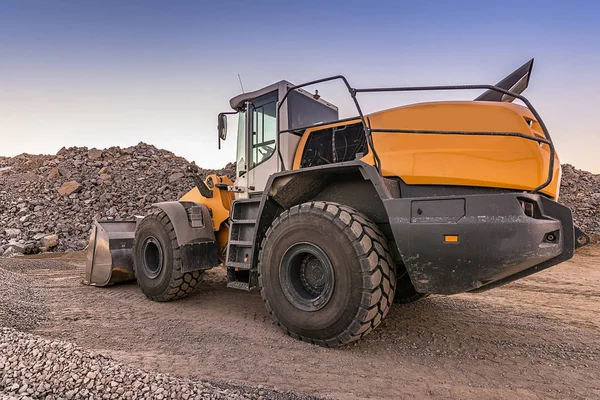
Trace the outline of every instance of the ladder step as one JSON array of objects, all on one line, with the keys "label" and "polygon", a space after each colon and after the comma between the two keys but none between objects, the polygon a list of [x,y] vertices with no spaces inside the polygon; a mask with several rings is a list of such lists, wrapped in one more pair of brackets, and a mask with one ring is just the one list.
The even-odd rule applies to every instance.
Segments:
[{"label": "ladder step", "polygon": [[256,224],[257,221],[254,219],[239,219],[241,220],[232,219],[233,224]]},{"label": "ladder step", "polygon": [[227,283],[227,287],[230,288],[239,289],[243,290],[250,291],[250,286],[248,282],[233,281]]},{"label": "ladder step", "polygon": [[253,241],[245,241],[235,240],[231,240],[230,243],[231,246],[248,247],[252,247],[253,245]]},{"label": "ladder step", "polygon": [[256,230],[259,218],[260,198],[255,199],[237,200],[233,202],[232,208],[230,213],[231,223],[229,231],[229,240],[225,265],[227,270],[227,287],[248,291],[258,287],[258,271],[254,266],[252,249],[254,248]]},{"label": "ladder step", "polygon": [[235,268],[244,269],[248,270],[251,269],[251,264],[246,262],[239,262],[230,261],[226,262],[226,267]]}]

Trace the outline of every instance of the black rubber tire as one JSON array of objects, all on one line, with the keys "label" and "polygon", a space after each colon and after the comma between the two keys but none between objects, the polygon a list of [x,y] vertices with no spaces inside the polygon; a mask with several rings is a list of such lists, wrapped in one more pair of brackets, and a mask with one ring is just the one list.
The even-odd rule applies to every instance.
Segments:
[{"label": "black rubber tire", "polygon": [[404,304],[414,302],[429,296],[429,293],[420,293],[416,291],[405,268],[401,266],[402,270],[398,272],[398,276],[394,300],[395,303]]},{"label": "black rubber tire", "polygon": [[[201,271],[196,271],[185,273],[181,273],[181,266],[180,251],[173,226],[168,216],[162,211],[156,211],[144,218],[137,227],[133,248],[133,266],[137,284],[145,295],[152,300],[162,302],[183,298],[191,294],[199,282],[201,275]],[[154,244],[162,253],[162,262],[158,263],[160,270],[154,278],[143,265],[146,256],[144,248],[144,244],[150,237]]]},{"label": "black rubber tire", "polygon": [[[278,325],[292,337],[323,346],[336,347],[358,340],[378,326],[387,314],[393,301],[396,281],[394,267],[387,243],[377,226],[360,213],[349,207],[330,202],[310,202],[295,206],[279,215],[273,222],[261,244],[258,269],[261,294],[267,310]],[[283,291],[279,278],[280,264],[286,251],[298,242],[308,242],[321,248],[331,261],[335,281],[332,297],[321,309],[314,311],[304,311],[291,303]]]}]

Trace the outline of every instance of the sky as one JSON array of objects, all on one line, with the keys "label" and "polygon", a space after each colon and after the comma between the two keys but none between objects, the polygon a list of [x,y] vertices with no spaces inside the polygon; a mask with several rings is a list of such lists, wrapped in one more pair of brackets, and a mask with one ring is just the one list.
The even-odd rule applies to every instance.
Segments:
[{"label": "sky", "polygon": [[[169,150],[203,167],[218,168],[235,159],[235,117],[229,119],[229,139],[217,151],[216,114],[229,110],[229,100],[241,92],[238,73],[247,92],[283,79],[298,83],[343,73],[354,87],[453,84],[493,84],[534,56],[535,60],[530,86],[524,93],[535,106],[549,128],[561,161],[600,174],[600,131],[596,121],[600,106],[600,3],[589,1],[470,1],[373,1],[236,1],[130,0],[126,1],[0,0],[0,155],[13,156],[24,152],[54,154],[63,146],[109,147],[134,145],[141,141]],[[362,95],[361,103],[367,112],[420,101],[475,98],[479,92],[426,93]],[[342,118],[356,115],[350,99],[339,83],[316,87],[323,98],[339,106]]]}]

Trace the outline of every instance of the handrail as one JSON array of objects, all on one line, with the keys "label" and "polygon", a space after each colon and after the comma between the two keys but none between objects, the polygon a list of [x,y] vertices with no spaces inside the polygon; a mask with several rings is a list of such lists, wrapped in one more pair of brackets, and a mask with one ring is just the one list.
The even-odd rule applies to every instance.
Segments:
[{"label": "handrail", "polygon": [[[381,162],[373,143],[372,132],[390,132],[414,134],[448,134],[504,136],[518,137],[543,143],[549,146],[550,154],[548,175],[546,181],[532,190],[531,193],[535,194],[546,187],[553,181],[555,149],[547,128],[540,115],[526,97],[493,85],[468,85],[426,86],[416,86],[381,88],[372,88],[358,89],[351,87],[347,79],[342,75],[336,75],[290,87],[277,105],[276,115],[277,129],[277,139],[282,132],[280,128],[279,113],[281,107],[291,91],[303,87],[334,80],[342,80],[354,102],[364,129],[368,145],[373,153],[376,170],[381,174]],[[357,98],[358,93],[402,92],[411,91],[433,91],[456,90],[484,90],[482,89],[495,91],[520,100],[525,104],[540,125],[545,138],[543,139],[517,132],[486,132],[452,131],[406,130],[398,129],[372,129],[368,126]],[[285,167],[279,145],[277,149],[284,171]]]}]

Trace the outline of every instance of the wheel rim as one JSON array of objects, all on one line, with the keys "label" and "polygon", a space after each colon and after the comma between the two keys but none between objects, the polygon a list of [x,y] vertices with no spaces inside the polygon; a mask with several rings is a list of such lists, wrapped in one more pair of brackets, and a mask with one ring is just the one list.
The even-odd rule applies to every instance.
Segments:
[{"label": "wheel rim", "polygon": [[305,311],[316,311],[321,309],[328,303],[332,296],[335,284],[335,277],[331,261],[321,248],[311,243],[297,243],[287,249],[282,259],[279,270],[279,274],[281,287],[287,299],[296,307]]},{"label": "wheel rim", "polygon": [[150,235],[143,243],[143,264],[144,273],[149,279],[154,279],[159,276],[162,270],[163,266],[163,253],[162,248],[159,241],[154,237]]}]

